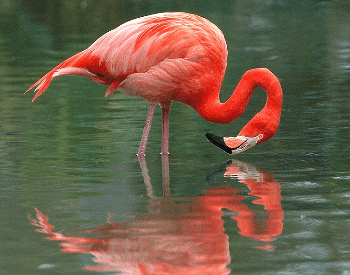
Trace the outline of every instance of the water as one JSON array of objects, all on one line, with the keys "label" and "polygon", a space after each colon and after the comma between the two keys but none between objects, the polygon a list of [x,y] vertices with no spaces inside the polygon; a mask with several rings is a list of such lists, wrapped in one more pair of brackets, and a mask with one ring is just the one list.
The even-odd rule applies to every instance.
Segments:
[{"label": "water", "polygon": [[[87,1],[4,1],[0,3],[0,146],[0,201],[2,209],[0,223],[0,274],[116,274],[120,271],[135,274],[350,274],[349,209],[350,186],[349,155],[350,9],[348,1],[301,1],[294,3],[283,1],[147,1],[117,1],[113,2]],[[161,113],[157,108],[146,157],[140,164],[136,156],[147,110],[146,102],[119,94],[104,99],[106,87],[78,77],[57,78],[53,81],[47,93],[31,104],[32,93],[23,95],[24,91],[46,72],[66,58],[87,47],[100,35],[128,20],[151,13],[180,10],[199,14],[211,20],[223,30],[228,44],[229,54],[228,67],[222,90],[222,100],[228,98],[243,73],[252,67],[268,67],[280,78],[284,93],[281,127],[272,139],[237,156],[228,156],[207,142],[204,136],[205,131],[234,135],[264,105],[265,93],[257,90],[242,117],[227,126],[206,122],[188,106],[177,103],[172,104],[170,123],[170,157],[160,157]]]}]

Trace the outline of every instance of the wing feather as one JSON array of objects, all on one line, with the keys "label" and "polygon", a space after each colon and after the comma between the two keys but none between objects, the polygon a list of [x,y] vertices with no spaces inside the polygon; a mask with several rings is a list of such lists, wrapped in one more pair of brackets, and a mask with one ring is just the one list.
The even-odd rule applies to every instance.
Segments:
[{"label": "wing feather", "polygon": [[[128,94],[141,96],[148,100],[158,97],[162,98],[168,93],[169,99],[174,99],[184,102],[184,100],[176,99],[175,90],[187,89],[182,94],[194,92],[202,84],[210,85],[208,81],[214,81],[214,74],[221,82],[226,68],[226,64],[227,52],[226,45],[222,32],[213,24],[204,18],[194,15],[178,12],[180,13],[164,13],[138,18],[125,23],[100,37],[88,48],[63,62],[49,72],[32,85],[26,92],[35,87],[37,92],[33,101],[46,90],[53,78],[63,75],[78,75],[85,76],[99,83],[111,85],[105,95],[112,94],[120,85],[120,89]],[[162,93],[158,92],[161,88],[165,90]],[[154,92],[154,96],[149,95]]]}]

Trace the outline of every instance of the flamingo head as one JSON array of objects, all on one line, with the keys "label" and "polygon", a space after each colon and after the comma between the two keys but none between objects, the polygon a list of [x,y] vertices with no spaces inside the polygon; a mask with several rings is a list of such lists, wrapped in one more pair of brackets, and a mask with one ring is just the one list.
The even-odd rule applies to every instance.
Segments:
[{"label": "flamingo head", "polygon": [[249,137],[238,135],[240,136],[234,137],[223,137],[217,136],[211,133],[207,132],[206,134],[206,138],[215,145],[222,150],[228,153],[229,154],[237,154],[242,152],[254,146],[262,140],[263,136],[263,134],[258,134],[257,136],[253,137]]}]

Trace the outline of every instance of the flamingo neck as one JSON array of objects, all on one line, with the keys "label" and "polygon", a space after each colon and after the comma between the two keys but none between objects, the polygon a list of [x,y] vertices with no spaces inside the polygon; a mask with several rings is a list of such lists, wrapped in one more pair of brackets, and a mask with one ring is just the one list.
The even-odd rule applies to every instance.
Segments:
[{"label": "flamingo neck", "polygon": [[248,70],[243,76],[230,98],[222,104],[219,99],[219,92],[213,93],[204,101],[200,102],[194,107],[200,115],[208,121],[225,124],[231,122],[240,116],[245,109],[252,95],[255,88],[260,87],[264,89],[267,93],[267,100],[263,109],[259,112],[247,123],[239,134],[245,136],[255,136],[261,134],[261,133],[265,135],[259,143],[271,137],[276,131],[279,125],[282,102],[282,90],[278,79],[272,72],[264,68]]}]

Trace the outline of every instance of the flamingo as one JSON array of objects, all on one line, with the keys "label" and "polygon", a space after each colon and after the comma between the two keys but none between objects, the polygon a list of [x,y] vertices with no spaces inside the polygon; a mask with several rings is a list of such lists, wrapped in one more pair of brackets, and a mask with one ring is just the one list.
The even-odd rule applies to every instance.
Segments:
[{"label": "flamingo", "polygon": [[127,22],[101,36],[91,46],[67,59],[51,70],[31,86],[25,93],[36,87],[33,101],[47,89],[53,78],[60,76],[71,75],[85,76],[95,82],[109,86],[105,94],[106,98],[117,90],[129,96],[137,96],[146,100],[149,105],[146,121],[138,152],[138,156],[144,156],[154,111],[158,103],[162,109],[162,141],[161,154],[169,154],[169,109],[173,100],[189,105],[193,108],[205,119],[211,122],[226,124],[234,120],[242,114],[255,88],[262,87],[267,93],[266,105],[245,125],[236,137],[222,137],[206,132],[207,139],[229,154],[237,154],[265,141],[273,136],[277,130],[280,120],[282,101],[282,91],[279,80],[272,72],[265,68],[258,68],[249,70],[244,74],[230,98],[224,103],[220,102],[219,95],[227,64],[227,46],[223,34],[219,28],[208,20],[197,15],[180,12],[168,12],[141,17]]}]

